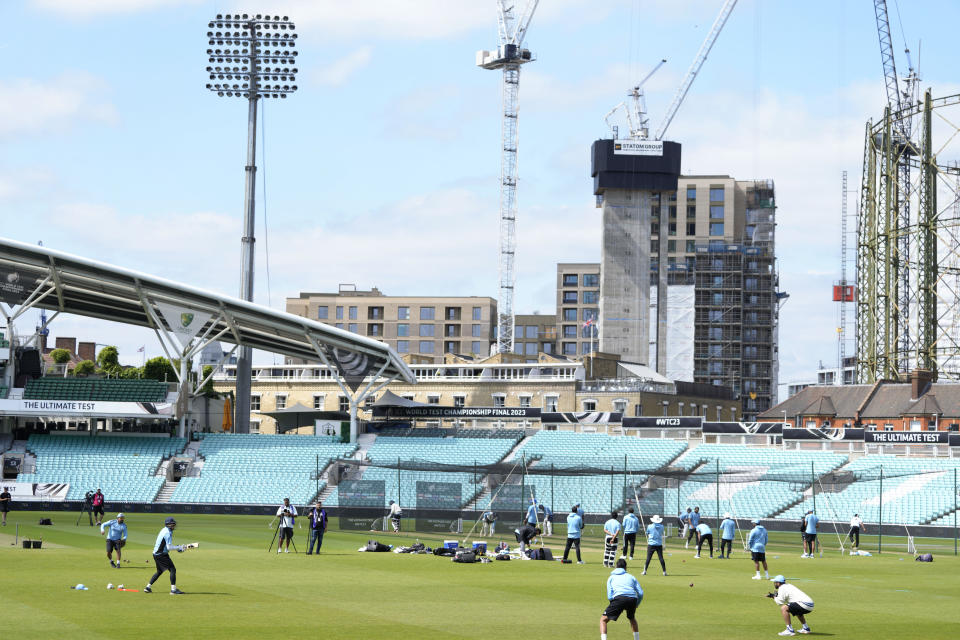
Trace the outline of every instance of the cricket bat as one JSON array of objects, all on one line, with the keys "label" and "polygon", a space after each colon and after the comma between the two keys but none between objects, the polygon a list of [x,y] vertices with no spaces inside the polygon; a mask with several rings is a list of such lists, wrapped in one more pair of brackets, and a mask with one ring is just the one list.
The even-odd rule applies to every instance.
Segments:
[{"label": "cricket bat", "polygon": [[183,545],[184,550],[196,548],[200,547],[199,546],[199,542],[194,542]]}]

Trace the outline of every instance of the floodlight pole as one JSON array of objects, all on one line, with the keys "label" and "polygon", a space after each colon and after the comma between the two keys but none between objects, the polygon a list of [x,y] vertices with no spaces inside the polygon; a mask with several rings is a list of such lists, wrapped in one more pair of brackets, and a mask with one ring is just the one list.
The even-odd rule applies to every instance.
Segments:
[{"label": "floodlight pole", "polygon": [[[261,79],[267,82],[293,82],[298,69],[292,66],[296,60],[294,24],[287,17],[240,14],[218,14],[209,23],[208,42],[212,48],[207,50],[210,66],[206,68],[211,82],[205,87],[219,96],[248,98],[248,134],[245,173],[244,228],[241,243],[241,277],[240,296],[245,301],[252,302],[254,287],[255,232],[256,126],[258,99],[263,98],[284,98],[297,90],[297,86],[288,84],[261,84]],[[252,349],[249,345],[241,345],[236,370],[235,433],[249,433]]]}]

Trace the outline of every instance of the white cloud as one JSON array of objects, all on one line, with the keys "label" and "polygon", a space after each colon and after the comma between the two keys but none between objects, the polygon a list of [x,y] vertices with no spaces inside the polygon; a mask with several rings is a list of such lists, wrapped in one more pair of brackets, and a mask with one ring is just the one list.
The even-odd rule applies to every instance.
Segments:
[{"label": "white cloud", "polygon": [[372,58],[373,48],[369,46],[364,46],[353,51],[345,56],[314,72],[313,77],[319,84],[326,86],[339,86],[343,84],[358,71],[368,65]]},{"label": "white cloud", "polygon": [[62,75],[47,81],[28,79],[0,80],[0,137],[66,129],[82,122],[115,123],[118,119],[114,106],[98,97],[104,91],[104,83],[86,73],[76,72]]},{"label": "white cloud", "polygon": [[191,4],[199,4],[202,0],[31,0],[31,4],[40,9],[72,17],[85,18],[101,15],[127,13],[127,14],[156,9],[169,8]]}]

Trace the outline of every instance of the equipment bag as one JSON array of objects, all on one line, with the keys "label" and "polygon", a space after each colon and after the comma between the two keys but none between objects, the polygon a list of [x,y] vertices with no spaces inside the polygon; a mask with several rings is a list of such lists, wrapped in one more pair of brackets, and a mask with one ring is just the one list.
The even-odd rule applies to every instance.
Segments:
[{"label": "equipment bag", "polygon": [[503,561],[507,561],[511,560],[511,556],[507,553],[501,553],[496,556],[495,557],[496,560]]},{"label": "equipment bag", "polygon": [[915,560],[919,562],[933,562],[933,555],[929,553],[925,554],[922,554],[918,556],[917,556]]},{"label": "equipment bag", "polygon": [[368,540],[366,550],[369,552],[385,552],[390,551],[390,547],[387,545],[379,542],[375,540]]},{"label": "equipment bag", "polygon": [[434,555],[441,556],[447,556],[452,557],[456,555],[456,550],[454,549],[443,547],[438,547],[433,550]]},{"label": "equipment bag", "polygon": [[548,549],[544,548],[537,548],[532,550],[530,557],[533,560],[553,560],[552,552]]},{"label": "equipment bag", "polygon": [[471,550],[458,550],[452,558],[453,562],[464,563],[474,563],[477,561],[476,554]]}]

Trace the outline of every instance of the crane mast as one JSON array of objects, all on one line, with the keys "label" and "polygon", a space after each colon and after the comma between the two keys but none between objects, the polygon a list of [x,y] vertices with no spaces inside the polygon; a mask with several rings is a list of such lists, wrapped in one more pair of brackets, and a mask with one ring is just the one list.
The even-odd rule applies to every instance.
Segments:
[{"label": "crane mast", "polygon": [[480,50],[476,56],[476,65],[486,69],[503,69],[502,100],[499,248],[498,273],[499,274],[497,353],[512,352],[514,347],[514,309],[517,199],[518,165],[517,159],[518,143],[518,119],[520,67],[534,59],[530,51],[521,46],[539,0],[529,0],[520,12],[516,13],[514,4],[508,0],[497,0],[499,45],[496,51]]}]

